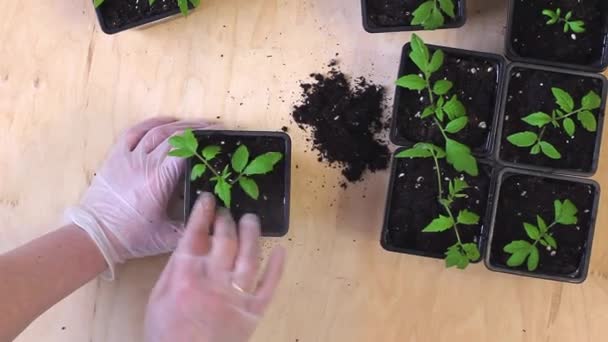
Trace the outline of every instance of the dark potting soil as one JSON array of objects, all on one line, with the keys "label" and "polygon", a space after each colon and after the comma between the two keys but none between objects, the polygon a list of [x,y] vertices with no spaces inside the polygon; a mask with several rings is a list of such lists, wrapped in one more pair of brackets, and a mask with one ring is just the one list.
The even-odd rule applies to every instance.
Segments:
[{"label": "dark potting soil", "polygon": [[353,80],[354,86],[350,82],[348,77],[337,68],[336,62],[332,61],[329,65],[331,69],[328,74],[310,74],[315,82],[300,84],[303,91],[301,103],[295,106],[292,115],[296,123],[304,130],[309,129],[312,135],[313,146],[319,153],[319,161],[324,160],[334,166],[340,167],[345,178],[349,182],[356,182],[362,179],[363,175],[366,170],[373,172],[387,168],[390,156],[387,144],[376,136],[386,127],[383,120],[384,102],[384,89],[369,82],[362,76]]},{"label": "dark potting soil", "polygon": [[160,16],[178,10],[177,0],[157,0],[151,7],[147,0],[105,0],[103,4],[98,8],[107,27],[111,29],[120,29],[145,19],[155,16]]},{"label": "dark potting soil", "polygon": [[[367,15],[372,25],[379,27],[410,26],[413,18],[412,14],[425,0],[367,0],[366,4]],[[457,0],[453,0],[455,7],[455,12],[457,16],[460,11],[461,1]],[[456,20],[445,15],[446,24],[452,23]]]},{"label": "dark potting soil", "polygon": [[575,102],[575,108],[580,108],[581,100],[589,91],[593,91],[602,96],[603,82],[599,79],[526,68],[515,67],[511,71],[506,100],[500,150],[500,159],[509,162],[584,172],[592,172],[594,153],[600,146],[596,146],[597,133],[601,132],[603,111],[597,110],[592,111],[598,122],[597,132],[587,132],[576,119],[576,130],[574,139],[568,136],[562,128],[558,128],[548,125],[542,139],[552,144],[562,155],[561,159],[555,160],[547,157],[543,154],[534,155],[530,154],[530,148],[517,147],[506,140],[508,136],[514,133],[525,131],[540,132],[537,128],[529,125],[520,119],[535,112],[541,111],[549,114],[558,107],[551,91],[552,86],[566,90],[572,96]]},{"label": "dark potting soil", "polygon": [[[498,81],[502,65],[500,60],[466,54],[445,49],[445,59],[443,67],[432,75],[431,79],[433,83],[441,79],[447,79],[453,82],[454,86],[446,96],[447,101],[454,93],[464,105],[467,111],[469,122],[466,128],[454,135],[458,141],[465,143],[472,148],[475,153],[482,154],[490,150],[491,134],[495,118],[498,87]],[[420,119],[420,114],[430,103],[429,97],[426,91],[419,92],[397,87],[396,91],[397,105],[394,118],[394,140],[399,143],[429,141],[441,146],[444,144],[444,139],[439,129],[431,118]],[[409,74],[420,74],[419,70],[409,57],[411,50],[408,43],[403,51],[399,77]],[[435,51],[437,47],[429,47],[430,51]]]},{"label": "dark potting soil", "polygon": [[[515,0],[514,5],[514,12],[512,17],[510,41],[515,53],[522,57],[540,59],[549,61],[584,65],[599,66],[605,49],[605,39],[608,33],[608,3],[604,0],[561,0],[541,1]],[[564,23],[557,23],[553,25],[547,25],[548,17],[541,14],[544,9],[556,10],[558,7],[562,10],[562,19],[569,10],[573,12],[572,20],[584,20],[586,31],[583,33],[563,32]]]},{"label": "dark potting soil", "polygon": [[[385,246],[406,252],[439,258],[443,258],[447,248],[455,244],[457,239],[453,229],[438,233],[427,233],[421,232],[432,220],[440,215],[447,215],[437,200],[438,196],[437,178],[434,168],[434,160],[428,159],[395,159],[396,165],[393,184],[391,190],[390,207],[386,224],[382,239]],[[480,224],[473,226],[459,226],[459,231],[462,241],[479,243],[483,223],[488,202],[488,195],[492,170],[487,164],[480,164],[480,173],[478,177],[472,177],[457,172],[442,159],[439,164],[442,171],[442,186],[447,190],[448,179],[462,177],[471,187],[465,191],[469,198],[455,200],[452,208],[454,215],[465,208],[480,215]]]},{"label": "dark potting soil", "polygon": [[[571,181],[544,178],[528,175],[507,174],[503,179],[498,200],[498,205],[491,244],[490,265],[511,269],[505,264],[511,255],[503,251],[504,246],[515,240],[523,240],[530,241],[524,229],[523,223],[527,222],[536,225],[536,215],[540,215],[549,225],[554,219],[554,200],[558,199],[562,201],[568,199],[574,203],[578,210],[578,224],[565,226],[557,224],[550,231],[557,242],[558,249],[552,252],[539,244],[540,260],[536,274],[578,277],[583,262],[592,222],[592,211],[595,195],[595,188],[587,184],[576,183]],[[515,269],[527,272],[527,267],[524,265]]]},{"label": "dark potting soil", "polygon": [[[262,230],[264,234],[275,235],[285,231],[288,225],[288,218],[284,209],[289,199],[285,198],[286,192],[285,175],[287,171],[285,158],[289,158],[285,141],[279,137],[233,136],[218,134],[212,135],[197,136],[201,148],[211,145],[219,145],[223,151],[211,163],[214,168],[222,170],[226,165],[230,165],[232,154],[240,144],[244,144],[248,147],[250,154],[250,160],[266,152],[281,152],[285,156],[270,173],[251,177],[258,185],[260,192],[259,199],[255,200],[248,196],[237,184],[233,186],[231,211],[236,220],[246,213],[256,213],[262,221]],[[190,199],[188,205],[192,208],[200,191],[212,192],[216,182],[210,182],[209,169],[204,176],[195,181],[190,187]],[[218,206],[223,206],[223,202],[217,199]]]}]

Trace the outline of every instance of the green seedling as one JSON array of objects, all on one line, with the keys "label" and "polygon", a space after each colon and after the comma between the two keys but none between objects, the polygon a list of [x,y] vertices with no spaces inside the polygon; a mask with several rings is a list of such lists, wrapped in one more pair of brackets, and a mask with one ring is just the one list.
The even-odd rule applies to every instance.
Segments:
[{"label": "green seedling", "polygon": [[421,25],[426,30],[433,30],[442,27],[445,23],[445,14],[451,18],[455,18],[455,8],[453,0],[429,0],[422,3],[413,13],[413,18],[410,25]]},{"label": "green seedling", "polygon": [[457,240],[455,244],[449,247],[445,254],[445,259],[446,267],[450,267],[455,266],[460,269],[464,269],[472,262],[477,261],[480,257],[479,249],[475,243],[467,242],[462,241],[459,231],[459,225],[475,225],[479,224],[479,215],[466,209],[460,210],[457,216],[454,215],[453,205],[456,200],[467,198],[467,196],[464,192],[469,186],[464,180],[457,178],[448,181],[447,186],[447,193],[442,181],[441,170],[439,166],[439,159],[446,158],[447,155],[445,150],[435,145],[427,143],[418,143],[412,148],[402,151],[396,155],[396,158],[432,158],[434,161],[438,187],[438,196],[437,200],[445,212],[445,215],[440,215],[429,223],[422,231],[425,233],[438,233],[453,229]]},{"label": "green seedling", "polygon": [[190,180],[194,181],[205,175],[208,170],[211,175],[210,181],[215,183],[214,190],[215,194],[222,200],[226,208],[231,208],[231,194],[233,186],[238,183],[241,189],[250,197],[256,201],[259,197],[259,189],[258,185],[252,176],[267,174],[272,171],[277,163],[283,158],[283,154],[279,152],[268,152],[251,159],[248,148],[243,144],[238,147],[232,155],[230,165],[226,165],[221,171],[213,167],[211,162],[221,153],[221,147],[216,145],[207,146],[199,150],[199,144],[191,129],[187,129],[182,135],[177,135],[170,138],[169,143],[173,147],[168,156],[184,158],[195,158],[199,161],[192,167]]},{"label": "green seedling", "polygon": [[585,22],[581,20],[572,20],[573,12],[569,10],[562,18],[562,12],[560,8],[555,9],[557,10],[544,9],[542,12],[543,15],[548,17],[550,19],[545,23],[548,25],[563,24],[563,32],[567,34],[570,30],[576,33],[583,33],[586,31],[585,26]]},{"label": "green seedling", "polygon": [[527,261],[527,270],[532,271],[537,269],[540,257],[537,245],[540,244],[548,249],[557,250],[558,246],[557,242],[551,233],[551,229],[559,225],[565,226],[577,224],[578,220],[577,215],[578,211],[576,207],[569,199],[563,201],[557,200],[554,201],[554,219],[552,223],[547,225],[545,220],[539,215],[536,215],[536,225],[524,221],[523,226],[531,242],[527,240],[516,240],[504,246],[503,250],[511,255],[507,261],[508,267],[518,267],[522,265]]},{"label": "green seedling", "polygon": [[[181,12],[184,16],[188,15],[189,12],[188,3],[191,3],[195,8],[199,6],[200,4],[200,0],[177,0],[177,3],[179,8]],[[102,5],[105,1],[106,0],[93,0],[95,8],[97,8]],[[149,5],[151,6],[158,0],[148,0]]]},{"label": "green seedling", "polygon": [[468,146],[450,137],[451,134],[458,133],[467,126],[469,120],[464,106],[455,94],[449,95],[454,85],[450,80],[440,79],[432,84],[431,76],[443,66],[445,56],[443,50],[437,49],[431,56],[428,48],[422,40],[414,33],[410,45],[412,50],[409,56],[422,73],[403,76],[395,82],[399,86],[411,90],[422,92],[427,92],[430,104],[421,113],[420,118],[431,118],[440,131],[445,141],[445,149],[447,161],[459,172],[463,171],[472,176],[478,176],[478,165]]},{"label": "green seedling", "polygon": [[551,89],[558,108],[553,110],[550,115],[543,112],[535,112],[521,119],[531,126],[540,128],[540,132],[527,131],[515,133],[508,136],[507,139],[510,143],[518,147],[531,148],[529,153],[536,155],[542,152],[546,156],[552,159],[561,159],[561,153],[550,143],[544,140],[543,137],[548,127],[552,126],[558,130],[561,126],[567,135],[573,138],[576,131],[576,125],[572,117],[576,115],[576,118],[584,129],[590,132],[595,132],[597,129],[597,121],[592,111],[601,107],[601,99],[595,92],[591,91],[581,99],[581,107],[575,110],[575,103],[571,95],[562,89],[555,87]]}]

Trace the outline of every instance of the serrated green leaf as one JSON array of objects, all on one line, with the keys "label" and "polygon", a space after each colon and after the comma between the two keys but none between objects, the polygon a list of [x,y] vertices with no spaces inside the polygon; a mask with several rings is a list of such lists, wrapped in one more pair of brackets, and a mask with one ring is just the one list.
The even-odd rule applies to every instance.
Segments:
[{"label": "serrated green leaf", "polygon": [[426,30],[434,30],[441,27],[445,24],[445,19],[439,8],[435,7],[433,7],[430,17],[423,23],[423,28]]},{"label": "serrated green leaf", "polygon": [[458,243],[450,247],[449,247],[445,254],[446,258],[445,259],[446,266],[447,268],[455,266],[459,269],[465,269],[469,264],[469,260],[464,251],[461,251],[461,248]]},{"label": "serrated green leaf", "polygon": [[449,217],[441,215],[438,215],[440,216],[436,218],[421,231],[426,233],[430,232],[442,232],[453,227],[454,223],[454,221]]},{"label": "serrated green leaf", "polygon": [[447,93],[453,86],[452,82],[448,80],[439,80],[434,84],[433,88],[433,92],[437,95],[443,95]]},{"label": "serrated green leaf", "polygon": [[465,190],[470,187],[469,186],[466,181],[462,180],[458,178],[455,178],[453,182],[453,194],[458,194],[464,190]]},{"label": "serrated green leaf", "polygon": [[556,101],[556,102],[561,109],[568,113],[573,111],[574,109],[574,101],[571,96],[567,92],[560,88],[554,87],[551,90]]},{"label": "serrated green leaf", "polygon": [[226,208],[230,208],[231,206],[231,190],[232,186],[223,178],[219,178],[214,188],[214,191],[218,196],[223,203]]},{"label": "serrated green leaf", "polygon": [[480,253],[477,245],[473,243],[466,243],[462,245],[462,247],[467,257],[471,262],[477,261],[480,257]]},{"label": "serrated green leaf", "polygon": [[512,144],[519,147],[528,147],[533,145],[537,142],[538,136],[536,133],[528,131],[524,131],[526,132],[521,132],[513,134],[507,137],[507,140]]},{"label": "serrated green leaf", "polygon": [[425,23],[430,17],[431,15],[431,11],[433,10],[434,6],[434,2],[432,1],[426,1],[416,8],[412,14],[413,18],[411,22],[411,25],[421,25]]},{"label": "serrated green leaf", "polygon": [[583,97],[582,102],[582,107],[583,109],[592,110],[600,108],[601,104],[601,99],[599,95],[592,91],[591,90],[588,94]]},{"label": "serrated green leaf", "polygon": [[428,48],[420,37],[415,34],[413,34],[411,39],[410,44],[411,51],[409,55],[410,58],[416,65],[421,71],[425,72],[428,70],[429,60],[430,57]]},{"label": "serrated green leaf", "polygon": [[586,111],[582,111],[577,114],[577,118],[581,124],[587,131],[591,132],[595,132],[597,129],[597,122],[595,116],[590,111],[584,110]]},{"label": "serrated green leaf", "polygon": [[428,66],[428,70],[426,70],[430,73],[433,73],[440,69],[444,62],[445,57],[444,53],[441,49],[437,49],[433,54],[429,65]]},{"label": "serrated green leaf", "polygon": [[523,264],[530,253],[532,245],[528,242],[523,240],[518,240],[510,243],[503,248],[503,251],[507,253],[512,254],[507,261],[507,265],[511,267],[515,267],[520,266]]},{"label": "serrated green leaf", "polygon": [[210,161],[214,159],[220,152],[222,147],[214,145],[209,145],[211,146],[206,146],[201,152],[202,155],[205,160]]},{"label": "serrated green leaf", "polygon": [[453,95],[450,99],[450,100],[445,103],[443,107],[443,109],[450,119],[452,120],[456,118],[461,117],[466,115],[466,110],[463,104],[458,99],[456,95]]},{"label": "serrated green leaf", "polygon": [[446,13],[449,17],[454,18],[455,18],[455,14],[454,10],[455,8],[454,4],[452,0],[439,0],[440,7],[442,11]]},{"label": "serrated green leaf", "polygon": [[529,237],[534,240],[538,240],[540,237],[540,233],[537,227],[529,223],[525,222],[523,224],[526,232]]},{"label": "serrated green leaf", "polygon": [[574,121],[570,118],[565,118],[562,123],[564,130],[568,136],[573,137],[575,133],[576,129]]},{"label": "serrated green leaf", "polygon": [[550,246],[555,249],[557,249],[557,243],[555,239],[554,239],[552,235],[546,234],[543,236],[543,240]]},{"label": "serrated green leaf", "polygon": [[529,115],[521,119],[523,121],[533,126],[540,127],[542,127],[547,124],[551,122],[552,120],[551,116],[543,112],[537,112]]},{"label": "serrated green leaf", "polygon": [[475,225],[479,223],[479,219],[480,219],[479,215],[466,209],[459,211],[459,213],[457,219],[457,223],[458,223],[466,225]]},{"label": "serrated green leaf", "polygon": [[187,158],[194,156],[194,154],[191,150],[185,149],[173,149],[167,154],[172,157]]},{"label": "serrated green leaf", "polygon": [[468,117],[464,116],[462,116],[451,121],[446,125],[445,130],[446,132],[454,134],[459,132],[460,131],[464,128],[465,128],[468,123]]},{"label": "serrated green leaf", "polygon": [[435,112],[435,107],[432,105],[428,106],[422,111],[421,118],[425,118],[434,114]]},{"label": "serrated green leaf", "polygon": [[252,175],[265,174],[273,170],[274,166],[283,158],[283,154],[279,152],[269,152],[255,158],[245,169],[243,173],[248,176]]},{"label": "serrated green leaf", "polygon": [[248,146],[242,145],[237,148],[237,149],[232,156],[231,161],[231,165],[234,171],[240,173],[244,170],[247,165],[249,161],[249,151],[247,147]]},{"label": "serrated green leaf", "polygon": [[188,0],[177,0],[177,3],[179,8],[181,12],[184,16],[187,16],[189,11],[188,4]]},{"label": "serrated green leaf", "polygon": [[239,177],[239,184],[243,191],[253,199],[258,201],[259,195],[259,188],[257,184],[253,179],[245,177],[241,177],[240,179]]},{"label": "serrated green leaf", "polygon": [[584,21],[578,20],[577,21],[573,21],[568,23],[568,25],[573,32],[578,33],[584,33],[586,30]]},{"label": "serrated green leaf", "polygon": [[570,200],[566,199],[561,204],[559,215],[556,219],[556,222],[565,225],[572,225],[578,222],[576,215],[578,212],[578,210],[574,204]]},{"label": "serrated green leaf", "polygon": [[427,83],[423,78],[418,75],[412,74],[408,75],[406,75],[400,78],[396,81],[396,84],[401,87],[412,90],[421,90],[426,88],[427,84]]},{"label": "serrated green leaf", "polygon": [[531,246],[530,251],[527,262],[527,267],[529,271],[533,271],[537,269],[539,261],[539,252],[537,247],[535,246]]},{"label": "serrated green leaf", "polygon": [[187,128],[182,135],[174,135],[169,139],[169,143],[173,148],[177,149],[188,150],[194,155],[198,148],[198,142],[192,130]]},{"label": "serrated green leaf", "polygon": [[543,154],[552,159],[560,159],[561,155],[553,145],[545,141],[541,141],[540,143],[540,147]]},{"label": "serrated green leaf", "polygon": [[190,180],[193,181],[199,178],[203,175],[206,170],[206,165],[202,164],[198,164],[194,166],[191,171],[191,175]]},{"label": "serrated green leaf", "polygon": [[404,150],[400,152],[395,155],[395,158],[425,158],[432,157],[433,155],[432,151],[418,146],[417,146],[412,147],[412,148]]},{"label": "serrated green leaf", "polygon": [[446,141],[446,152],[447,160],[449,164],[453,165],[454,169],[460,172],[463,171],[472,176],[478,176],[478,167],[476,159],[472,156],[471,151],[469,147],[454,140],[447,138]]},{"label": "serrated green leaf", "polygon": [[541,216],[538,215],[536,216],[537,220],[537,225],[539,229],[541,234],[543,234],[547,232],[548,228],[547,224]]}]

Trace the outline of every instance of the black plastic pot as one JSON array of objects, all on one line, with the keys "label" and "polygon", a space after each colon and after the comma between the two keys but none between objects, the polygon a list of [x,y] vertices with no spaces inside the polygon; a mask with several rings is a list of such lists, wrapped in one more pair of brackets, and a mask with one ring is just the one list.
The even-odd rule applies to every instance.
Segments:
[{"label": "black plastic pot", "polygon": [[[513,63],[506,69],[502,98],[502,107],[500,112],[495,157],[503,165],[539,171],[584,176],[591,176],[596,172],[599,159],[608,85],[606,78],[599,74],[571,71],[550,67],[532,65],[521,63]],[[575,101],[576,107],[580,106],[580,100],[588,91],[593,90],[602,98],[602,106],[593,112],[597,119],[597,130],[593,133],[585,131],[577,121],[575,139],[571,140],[563,132],[563,128],[549,128],[544,135],[553,145],[560,144],[565,146],[556,146],[562,155],[561,160],[554,160],[541,155],[531,156],[529,148],[517,148],[509,143],[506,139],[508,135],[524,130],[537,131],[537,129],[523,122],[521,118],[535,112],[542,111],[549,113],[556,107],[551,90],[552,86],[562,88],[570,93]],[[519,106],[528,106],[520,110]]]},{"label": "black plastic pot", "polygon": [[[491,156],[494,145],[494,141],[501,101],[501,85],[506,65],[506,59],[499,55],[432,45],[428,45],[431,52],[437,49],[443,50],[445,54],[444,67],[434,74],[433,81],[444,77],[443,73],[447,66],[457,70],[458,79],[449,78],[454,84],[454,90],[458,90],[458,97],[463,103],[467,109],[476,108],[478,113],[469,113],[470,119],[480,121],[476,126],[473,120],[465,130],[461,131],[457,136],[468,145],[472,147],[474,155],[483,158]],[[418,101],[422,96],[428,102],[426,94],[396,86],[390,132],[390,139],[394,144],[403,146],[412,144],[416,142],[434,140],[438,145],[443,139],[440,132],[429,120],[424,121],[419,118],[413,118],[429,104]],[[421,73],[409,58],[410,48],[410,42],[403,47],[399,69],[398,78],[408,74],[416,74]],[[413,125],[420,125],[412,127],[410,137],[406,137],[406,132],[400,132],[402,125]],[[466,91],[467,98],[463,98],[460,91]],[[419,135],[418,139],[412,135]],[[455,93],[452,89],[449,94]]]},{"label": "black plastic pot", "polygon": [[[422,170],[413,170],[409,173],[402,170],[402,166],[410,169],[409,163],[418,167],[422,167],[422,163],[429,163],[422,172],[435,182],[432,159],[398,159],[394,157],[397,153],[407,148],[403,147],[394,152],[391,166],[391,172],[380,243],[384,249],[388,251],[434,258],[443,259],[446,249],[457,241],[452,230],[439,233],[426,233],[420,232],[434,217],[433,209],[437,202],[435,183],[430,191],[421,186],[419,191],[414,190],[408,191],[407,198],[418,204],[420,208],[404,203],[400,205],[397,198],[399,189],[397,187],[400,178],[412,183],[414,178],[418,184],[422,184],[425,178],[421,180],[417,173]],[[485,190],[471,188],[481,193],[473,203],[475,207],[465,206],[479,214],[481,223],[478,227],[470,226],[460,227],[461,236],[465,242],[476,241],[482,256],[485,242],[484,236],[491,215],[489,215],[492,195],[491,191],[495,170],[494,164],[490,161],[484,160],[478,160],[480,168],[480,175],[476,177],[465,176],[466,180],[480,180],[480,184],[485,182]],[[393,212],[399,208],[410,212],[408,216],[394,223],[399,214]],[[461,174],[453,170],[450,165],[442,169],[454,175]],[[470,194],[471,201],[476,198],[475,191]],[[431,208],[429,213],[422,212],[427,208]],[[410,224],[418,226],[415,227],[405,227]],[[474,183],[469,183],[472,187]]]},{"label": "black plastic pot", "polygon": [[[424,30],[422,26],[418,25],[410,25],[411,19],[411,14],[422,1],[410,0],[361,0],[363,24],[365,30],[370,33],[396,32],[403,31],[419,31]],[[444,26],[438,29],[446,29],[462,27],[466,21],[466,0],[455,0],[455,11],[456,17],[453,19],[449,18]],[[373,1],[383,2],[384,6],[388,4],[394,4],[383,14],[394,17],[386,19],[391,23],[382,23],[378,22],[378,15],[372,6]],[[396,13],[393,7],[403,9]],[[403,16],[403,21],[397,18]]]},{"label": "black plastic pot", "polygon": [[[232,190],[232,205],[230,209],[236,220],[246,213],[256,213],[262,221],[262,236],[283,236],[288,232],[290,212],[291,151],[291,139],[287,134],[280,132],[238,131],[216,131],[204,130],[195,132],[200,148],[210,145],[219,145],[223,151],[212,161],[220,167],[230,164],[230,156],[240,144],[245,144],[250,152],[250,160],[261,154],[268,152],[282,152],[284,157],[275,167],[273,171],[264,175],[251,176],[259,185],[260,195],[257,201],[250,198],[235,184]],[[194,159],[187,159],[185,175],[185,218],[186,222],[199,193],[203,191],[213,192],[213,185],[205,175],[193,183],[189,180]],[[218,205],[222,205],[222,202],[218,200]]]},{"label": "black plastic pot", "polygon": [[[510,60],[592,72],[601,72],[608,67],[608,3],[603,0],[588,0],[582,3],[577,0],[567,0],[553,1],[550,5],[546,2],[510,0],[509,15],[505,44],[506,54]],[[563,11],[562,17],[570,10],[574,13],[572,20],[588,17],[586,32],[577,34],[571,31],[563,33],[563,24],[547,25],[548,17],[542,14],[543,9],[554,10],[559,7]]]},{"label": "black plastic pot", "polygon": [[[157,0],[155,4],[150,7],[147,0],[106,0],[103,4],[96,9],[96,13],[98,18],[101,29],[107,34],[114,34],[123,31],[135,28],[142,28],[177,17],[182,16],[176,0]],[[189,3],[190,11],[195,8]]]},{"label": "black plastic pot", "polygon": [[[493,271],[565,282],[580,283],[585,280],[588,272],[601,187],[592,180],[505,168],[499,174],[491,211],[492,215],[484,260],[487,267]],[[557,199],[562,200],[569,199],[578,207],[578,223],[574,225],[556,225],[551,231],[557,243],[557,250],[546,248],[538,244],[540,252],[539,265],[535,271],[528,271],[526,264],[513,268],[507,266],[506,261],[511,255],[503,251],[504,246],[514,240],[529,240],[523,226],[523,222],[536,224],[536,215],[541,215],[548,225],[553,219],[553,201]]]}]

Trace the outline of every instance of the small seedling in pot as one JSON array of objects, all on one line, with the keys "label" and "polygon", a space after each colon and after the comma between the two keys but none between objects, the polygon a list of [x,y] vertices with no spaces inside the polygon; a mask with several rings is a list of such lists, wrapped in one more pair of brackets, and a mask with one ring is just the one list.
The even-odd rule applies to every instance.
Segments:
[{"label": "small seedling in pot", "polygon": [[443,66],[445,56],[442,50],[438,49],[431,56],[428,48],[422,40],[414,33],[410,45],[412,50],[409,57],[420,70],[422,74],[412,74],[403,76],[396,81],[397,86],[420,92],[427,91],[430,104],[421,113],[421,118],[431,118],[440,131],[445,141],[445,149],[447,161],[459,172],[463,171],[472,176],[478,176],[478,165],[468,146],[453,139],[448,135],[457,133],[464,129],[469,122],[465,107],[455,94],[448,96],[453,87],[453,82],[443,79],[431,83],[431,76]]},{"label": "small seedling in pot", "polygon": [[445,254],[446,267],[456,266],[460,269],[464,269],[472,262],[477,261],[480,257],[479,249],[475,243],[467,242],[462,241],[459,231],[459,225],[477,225],[479,222],[479,215],[466,209],[460,210],[455,217],[452,207],[456,200],[468,198],[464,192],[469,186],[464,180],[457,178],[448,181],[447,186],[447,193],[442,181],[441,170],[439,166],[439,160],[446,157],[446,151],[435,145],[427,143],[418,143],[412,148],[402,151],[396,155],[396,158],[432,158],[434,161],[438,187],[438,196],[437,200],[444,210],[446,215],[440,215],[429,223],[422,231],[425,233],[438,233],[453,229],[457,239],[456,243],[448,248]]},{"label": "small seedling in pot", "polygon": [[564,90],[559,88],[551,88],[552,92],[558,108],[553,110],[550,115],[543,112],[535,112],[521,119],[531,126],[540,127],[540,132],[525,131],[512,134],[506,138],[512,144],[519,147],[531,147],[530,153],[534,155],[541,153],[552,159],[561,159],[561,153],[550,143],[544,140],[543,137],[550,123],[553,127],[558,129],[562,127],[567,135],[573,138],[576,131],[576,125],[572,117],[576,115],[576,118],[584,129],[590,132],[595,132],[597,129],[597,121],[592,111],[601,107],[601,99],[595,92],[591,91],[581,99],[581,107],[575,110],[575,103],[571,95]]},{"label": "small seedling in pot", "polygon": [[554,201],[554,221],[547,226],[546,221],[539,215],[536,215],[536,225],[524,221],[523,226],[531,242],[526,240],[516,240],[504,246],[503,250],[511,255],[507,261],[508,267],[518,267],[522,265],[527,261],[527,270],[532,271],[537,269],[540,257],[537,245],[540,244],[548,249],[557,250],[558,246],[557,242],[551,233],[551,229],[558,225],[566,226],[577,224],[578,220],[577,215],[578,211],[576,207],[569,199],[563,201],[557,200]]},{"label": "small seedling in pot", "polygon": [[422,3],[413,13],[412,25],[421,25],[426,30],[433,30],[442,27],[445,23],[445,14],[451,18],[455,18],[455,6],[453,0],[429,0]]},{"label": "small seedling in pot", "polygon": [[[200,4],[200,0],[177,0],[177,3],[180,10],[184,16],[188,15],[189,12],[188,3],[191,3],[194,7],[198,7]],[[93,0],[95,8],[97,8],[102,5],[105,1],[106,0]],[[149,5],[152,6],[158,0],[148,0]]]},{"label": "small seedling in pot", "polygon": [[557,10],[544,9],[541,13],[550,19],[545,23],[548,25],[560,24],[563,23],[563,32],[567,34],[570,30],[576,33],[583,33],[586,31],[585,26],[585,22],[581,20],[572,20],[573,12],[569,11],[562,18],[562,12],[560,8],[555,9]]},{"label": "small seedling in pot", "polygon": [[212,166],[211,162],[221,153],[221,147],[214,145],[207,146],[201,149],[199,154],[199,144],[191,129],[187,129],[182,135],[177,135],[170,138],[169,142],[173,149],[169,152],[169,156],[185,158],[195,158],[201,161],[193,166],[191,172],[191,182],[202,177],[208,169],[212,175],[210,181],[215,182],[214,191],[222,201],[227,208],[231,208],[231,193],[233,185],[238,183],[241,189],[249,196],[255,200],[259,199],[259,188],[252,176],[267,174],[273,170],[275,165],[283,158],[283,154],[279,152],[268,152],[256,157],[251,161],[249,150],[244,144],[239,146],[232,155],[230,165],[226,165],[221,172]]}]

